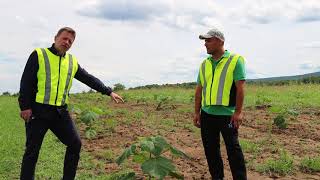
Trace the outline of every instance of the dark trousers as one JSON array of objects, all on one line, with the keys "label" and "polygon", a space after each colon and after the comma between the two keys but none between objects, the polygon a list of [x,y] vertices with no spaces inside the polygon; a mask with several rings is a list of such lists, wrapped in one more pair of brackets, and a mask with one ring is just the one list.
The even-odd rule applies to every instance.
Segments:
[{"label": "dark trousers", "polygon": [[81,146],[81,141],[74,124],[68,112],[66,107],[60,108],[55,107],[46,105],[37,104],[32,108],[33,112],[32,118],[29,122],[25,124],[26,132],[26,147],[22,162],[21,172],[20,177],[21,180],[34,180],[35,169],[38,158],[39,152],[45,135],[49,128],[61,142],[67,146],[65,156],[64,163],[63,176],[63,180],[72,180],[75,178],[77,166],[78,164]]},{"label": "dark trousers", "polygon": [[230,125],[231,116],[210,115],[203,111],[201,111],[201,135],[209,169],[212,179],[223,179],[224,176],[223,163],[221,156],[220,147],[220,131],[222,135],[226,146],[228,159],[232,174],[234,180],[247,180],[244,158],[238,139],[238,130],[234,128]]}]

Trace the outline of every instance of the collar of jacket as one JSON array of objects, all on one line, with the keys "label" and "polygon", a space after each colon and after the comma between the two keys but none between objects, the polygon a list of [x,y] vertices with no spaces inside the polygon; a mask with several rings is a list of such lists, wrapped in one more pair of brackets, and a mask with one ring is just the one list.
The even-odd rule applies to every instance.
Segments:
[{"label": "collar of jacket", "polygon": [[[61,56],[58,54],[58,50],[54,47],[54,42],[50,48],[47,48],[54,54],[58,56]],[[65,57],[66,53],[65,53],[60,57]]]}]

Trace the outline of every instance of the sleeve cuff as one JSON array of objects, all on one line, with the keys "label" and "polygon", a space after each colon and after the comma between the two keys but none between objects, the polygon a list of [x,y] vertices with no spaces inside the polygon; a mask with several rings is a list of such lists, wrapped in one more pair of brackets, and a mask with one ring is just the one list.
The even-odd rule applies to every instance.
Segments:
[{"label": "sleeve cuff", "polygon": [[111,92],[112,94],[112,89],[110,87],[106,87],[105,91],[101,94],[105,94],[109,96],[110,96]]}]

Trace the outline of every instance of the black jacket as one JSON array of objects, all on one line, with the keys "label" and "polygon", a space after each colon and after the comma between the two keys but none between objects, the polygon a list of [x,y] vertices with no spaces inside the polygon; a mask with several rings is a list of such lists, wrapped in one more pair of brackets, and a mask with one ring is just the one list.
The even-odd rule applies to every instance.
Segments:
[{"label": "black jacket", "polygon": [[[34,103],[35,103],[35,99],[37,91],[37,85],[38,83],[37,74],[39,67],[38,60],[38,56],[36,51],[33,51],[29,57],[24,70],[20,83],[20,90],[19,94],[20,94],[18,99],[21,111],[22,110],[31,109]],[[91,88],[103,94],[110,95],[112,91],[111,87],[106,87],[99,79],[90,74],[78,64],[78,69],[75,75],[75,79],[76,79],[85,84]],[[49,49],[53,54],[58,55],[58,51],[54,48],[53,44]]]}]

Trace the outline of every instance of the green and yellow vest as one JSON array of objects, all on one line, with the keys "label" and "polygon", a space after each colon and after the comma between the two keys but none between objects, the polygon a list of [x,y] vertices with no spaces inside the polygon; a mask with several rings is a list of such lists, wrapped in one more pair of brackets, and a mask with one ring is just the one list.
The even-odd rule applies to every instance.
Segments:
[{"label": "green and yellow vest", "polygon": [[238,59],[244,60],[239,55],[230,53],[230,55],[221,59],[218,63],[215,69],[213,69],[213,64],[209,57],[202,62],[200,69],[200,82],[202,86],[202,103],[201,101],[202,106],[219,105],[225,106],[229,106],[231,89],[234,82],[233,75]]},{"label": "green and yellow vest", "polygon": [[37,48],[36,50],[38,57],[39,71],[38,69],[37,76],[38,81],[37,88],[38,86],[38,91],[36,95],[36,102],[49,105],[60,106],[64,105],[68,103],[68,97],[69,93],[72,83],[72,81],[78,69],[78,63],[76,58],[70,54],[66,53],[65,57],[53,54],[49,49],[45,48]]}]

